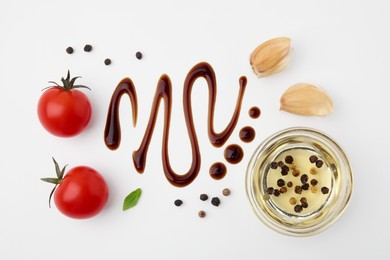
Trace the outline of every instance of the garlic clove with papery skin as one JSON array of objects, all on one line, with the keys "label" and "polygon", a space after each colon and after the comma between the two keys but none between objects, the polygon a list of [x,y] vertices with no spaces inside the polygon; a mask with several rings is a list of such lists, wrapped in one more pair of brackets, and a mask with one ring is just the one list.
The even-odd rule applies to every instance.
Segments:
[{"label": "garlic clove with papery skin", "polygon": [[333,103],[331,98],[325,91],[318,87],[314,85],[307,83],[297,83],[286,90],[282,96],[280,100],[280,109],[293,114],[307,116],[324,116],[332,112],[333,112]]},{"label": "garlic clove with papery skin", "polygon": [[271,75],[280,71],[284,69],[287,65],[289,60],[291,49],[291,39],[287,37],[279,37],[277,38],[271,39],[259,45],[252,53],[250,57],[250,63],[255,74],[259,77],[265,77]]}]

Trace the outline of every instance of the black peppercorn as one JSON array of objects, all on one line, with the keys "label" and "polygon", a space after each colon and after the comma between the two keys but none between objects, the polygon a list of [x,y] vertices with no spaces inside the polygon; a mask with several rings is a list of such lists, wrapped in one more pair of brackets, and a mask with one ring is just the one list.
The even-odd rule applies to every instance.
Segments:
[{"label": "black peppercorn", "polygon": [[294,211],[297,213],[303,212],[302,211],[302,206],[301,205],[297,205],[294,207]]},{"label": "black peppercorn", "polygon": [[267,192],[270,196],[271,195],[274,193],[274,188],[273,187],[269,187],[267,190]]},{"label": "black peppercorn", "polygon": [[307,198],[305,197],[301,197],[300,200],[301,203],[303,203],[307,202]]},{"label": "black peppercorn", "polygon": [[84,51],[86,52],[90,52],[92,50],[92,46],[89,44],[88,44],[84,46]]},{"label": "black peppercorn", "polygon": [[289,171],[289,167],[285,165],[282,167],[281,173],[283,176],[287,175]]},{"label": "black peppercorn", "polygon": [[293,185],[293,184],[290,180],[287,184],[287,187],[292,187]]},{"label": "black peppercorn", "polygon": [[72,54],[74,51],[74,49],[72,47],[68,47],[67,49],[66,47],[66,51],[68,54]]},{"label": "black peppercorn", "polygon": [[276,162],[271,162],[270,167],[273,169],[277,169],[278,165],[278,163]]},{"label": "black peppercorn", "polygon": [[312,179],[310,182],[312,186],[313,185],[314,186],[318,184],[318,181],[316,179]]},{"label": "black peppercorn", "polygon": [[317,162],[316,160],[316,166],[317,168],[321,168],[323,164],[323,161],[322,160],[318,160]]},{"label": "black peppercorn", "polygon": [[304,208],[307,208],[308,207],[308,203],[307,202],[303,202],[301,206]]},{"label": "black peppercorn", "polygon": [[314,155],[313,155],[309,157],[309,159],[311,163],[315,163],[318,159],[318,157]]},{"label": "black peppercorn", "polygon": [[174,201],[174,204],[178,207],[182,205],[183,203],[183,201],[179,199],[178,199]]},{"label": "black peppercorn", "polygon": [[285,185],[285,181],[282,179],[278,179],[277,182],[277,186],[282,187]]},{"label": "black peppercorn", "polygon": [[306,184],[308,180],[308,175],[307,174],[303,174],[300,179],[302,183],[302,184]]},{"label": "black peppercorn", "polygon": [[218,207],[220,204],[220,199],[217,197],[213,197],[211,201],[211,204]]},{"label": "black peppercorn", "polygon": [[300,186],[296,186],[295,189],[295,193],[297,194],[301,194],[302,192],[302,187]]},{"label": "black peppercorn", "polygon": [[208,200],[208,195],[206,194],[201,194],[200,196],[200,200],[204,201]]},{"label": "black peppercorn", "polygon": [[285,157],[285,162],[289,164],[291,164],[293,161],[293,157],[290,155],[289,155]]},{"label": "black peppercorn", "polygon": [[138,60],[141,60],[143,56],[143,54],[142,53],[138,51],[137,53],[136,51],[136,55],[135,55]]},{"label": "black peppercorn", "polygon": [[108,58],[104,60],[104,64],[106,65],[110,65],[111,64],[111,60]]},{"label": "black peppercorn", "polygon": [[285,164],[281,161],[279,161],[278,164],[278,166],[282,168],[284,165]]},{"label": "black peppercorn", "polygon": [[280,191],[276,189],[274,191],[274,196],[278,197],[280,195]]},{"label": "black peppercorn", "polygon": [[323,187],[322,186],[321,191],[323,194],[328,194],[329,192],[329,188],[325,187]]},{"label": "black peppercorn", "polygon": [[310,184],[306,183],[301,186],[302,190],[308,190],[309,189],[309,185]]}]

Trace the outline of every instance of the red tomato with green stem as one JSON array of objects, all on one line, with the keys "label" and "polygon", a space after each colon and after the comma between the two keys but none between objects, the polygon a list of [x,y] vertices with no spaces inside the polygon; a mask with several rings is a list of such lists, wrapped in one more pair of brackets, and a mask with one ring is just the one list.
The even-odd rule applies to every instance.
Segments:
[{"label": "red tomato with green stem", "polygon": [[54,201],[56,206],[60,212],[69,217],[79,219],[83,219],[92,217],[98,214],[105,207],[109,194],[109,189],[102,175],[92,168],[85,166],[78,166],[73,168],[64,176],[66,166],[61,169],[53,157],[57,178],[43,178],[40,180],[55,184],[55,186],[49,196],[49,208],[53,192],[54,194]]},{"label": "red tomato with green stem", "polygon": [[51,81],[49,83],[56,85],[46,89],[39,99],[38,106],[38,117],[43,127],[50,133],[56,136],[63,137],[69,137],[77,135],[86,128],[90,120],[92,112],[91,105],[87,96],[76,88],[89,88],[83,85],[74,85],[75,82],[78,77],[70,78],[70,72],[68,71],[67,77],[61,79],[63,86]]}]

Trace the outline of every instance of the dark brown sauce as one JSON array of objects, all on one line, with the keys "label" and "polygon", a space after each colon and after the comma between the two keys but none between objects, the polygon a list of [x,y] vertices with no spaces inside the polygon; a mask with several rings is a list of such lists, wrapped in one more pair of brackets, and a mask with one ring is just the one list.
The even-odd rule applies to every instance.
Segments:
[{"label": "dark brown sauce", "polygon": [[227,169],[225,165],[224,164],[220,162],[216,162],[210,167],[209,172],[210,176],[214,179],[219,180],[225,177],[226,173],[227,173]]},{"label": "dark brown sauce", "polygon": [[[239,116],[243,97],[247,82],[246,77],[241,77],[239,81],[240,88],[236,103],[235,109],[230,121],[226,127],[222,132],[218,133],[214,132],[214,112],[217,93],[217,88],[215,74],[213,68],[207,63],[202,62],[194,66],[189,72],[184,82],[183,99],[183,107],[188,134],[190,140],[192,151],[192,161],[190,169],[184,174],[176,174],[171,167],[168,152],[168,143],[172,101],[171,79],[165,74],[161,76],[158,82],[154,98],[148,123],[139,149],[133,152],[133,161],[136,169],[139,173],[143,172],[145,168],[148,149],[153,133],[158,113],[160,101],[164,99],[164,125],[162,143],[162,159],[164,172],[166,177],[170,183],[178,187],[183,187],[189,185],[197,176],[200,170],[201,158],[198,142],[193,120],[191,100],[191,94],[193,85],[197,79],[201,77],[205,79],[207,83],[209,91],[208,118],[208,133],[209,139],[212,145],[219,147],[226,143],[226,142],[231,135],[237,123]],[[105,141],[107,146],[111,149],[117,149],[120,143],[121,135],[119,122],[118,109],[121,90],[117,89],[122,85],[120,83],[114,93],[111,100],[105,131]],[[135,89],[132,93],[134,97],[129,93],[132,104],[133,108],[133,119],[136,118],[136,96]]]},{"label": "dark brown sauce", "polygon": [[227,161],[232,164],[236,164],[240,162],[242,159],[244,155],[243,149],[238,145],[234,144],[233,144],[226,147],[224,152],[224,156]]},{"label": "dark brown sauce", "polygon": [[257,107],[252,107],[251,109],[250,107],[249,113],[248,111],[250,117],[254,119],[259,118],[259,117],[261,114],[261,110]]},{"label": "dark brown sauce", "polygon": [[252,127],[248,126],[244,127],[240,130],[239,135],[240,139],[244,142],[248,143],[254,140],[256,134],[254,129]]},{"label": "dark brown sauce", "polygon": [[135,88],[133,82],[128,78],[124,78],[117,86],[112,96],[109,107],[105,129],[104,135],[105,143],[108,148],[112,150],[116,150],[118,148],[121,141],[121,131],[119,117],[119,107],[121,98],[123,94],[127,94],[130,99],[132,107],[132,112],[133,126],[136,127],[138,109],[137,96]]}]

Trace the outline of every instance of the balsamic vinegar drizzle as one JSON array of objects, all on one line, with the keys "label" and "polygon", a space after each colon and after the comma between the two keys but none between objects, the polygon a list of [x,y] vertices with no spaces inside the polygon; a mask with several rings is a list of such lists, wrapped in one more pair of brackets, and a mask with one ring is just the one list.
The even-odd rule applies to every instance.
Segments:
[{"label": "balsamic vinegar drizzle", "polygon": [[224,164],[220,162],[216,162],[210,167],[209,172],[210,176],[214,179],[219,180],[225,177],[226,173],[227,173],[227,169],[225,165]]},{"label": "balsamic vinegar drizzle", "polygon": [[236,164],[240,162],[242,159],[244,155],[243,149],[238,145],[236,144],[231,144],[225,148],[224,155],[225,159],[230,163],[232,164]]},{"label": "balsamic vinegar drizzle", "polygon": [[133,126],[136,126],[138,111],[138,107],[137,96],[135,88],[133,83],[130,78],[124,78],[118,85],[115,90],[112,96],[109,107],[105,129],[104,135],[105,143],[108,148],[112,150],[116,150],[118,148],[121,141],[121,133],[119,117],[119,108],[121,97],[126,93],[129,97],[131,102],[132,110]]},{"label": "balsamic vinegar drizzle", "polygon": [[[143,173],[146,163],[146,157],[158,114],[158,108],[162,99],[164,102],[164,123],[162,143],[162,159],[164,172],[166,177],[171,184],[180,187],[188,186],[197,176],[200,170],[201,156],[196,131],[194,126],[192,109],[191,96],[193,85],[198,78],[204,78],[207,83],[209,91],[208,116],[208,134],[211,144],[216,147],[219,147],[226,143],[233,131],[237,123],[240,113],[242,101],[246,86],[247,80],[244,76],[239,79],[240,88],[236,103],[235,109],[230,121],[224,130],[217,134],[214,129],[214,116],[215,104],[217,93],[217,87],[215,73],[212,67],[208,63],[202,62],[194,66],[188,73],[184,83],[183,98],[183,107],[187,130],[191,145],[192,151],[192,161],[190,169],[185,174],[178,174],[174,172],[170,164],[168,149],[169,132],[172,102],[172,85],[169,77],[165,74],[161,76],[158,82],[154,98],[148,123],[141,143],[138,149],[133,152],[133,161],[136,169],[139,173]],[[120,143],[121,137],[118,109],[122,94],[128,94],[132,105],[133,121],[135,126],[137,115],[137,101],[135,88],[130,79],[126,78],[120,82],[114,92],[110,103],[105,130],[105,143],[109,149],[114,150],[118,148]]]}]

